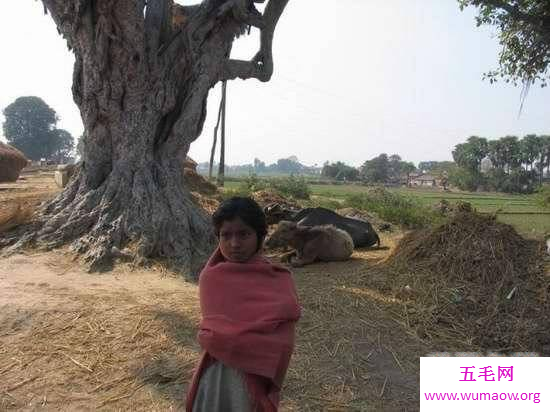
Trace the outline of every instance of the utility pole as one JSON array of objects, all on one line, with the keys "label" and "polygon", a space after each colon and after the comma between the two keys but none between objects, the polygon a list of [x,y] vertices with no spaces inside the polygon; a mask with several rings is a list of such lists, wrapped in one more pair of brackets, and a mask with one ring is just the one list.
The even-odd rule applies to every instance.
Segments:
[{"label": "utility pole", "polygon": [[[225,95],[224,95],[223,91],[222,92],[219,107],[217,121],[214,131],[213,142],[211,150],[209,168],[209,173],[208,175],[209,181],[212,181],[213,169],[214,160],[217,141],[217,136],[218,130],[220,123],[223,105],[224,105],[224,99]],[[222,89],[223,89],[223,84],[225,84],[225,80],[222,84]]]},{"label": "utility pole", "polygon": [[225,158],[225,135],[226,101],[226,89],[227,81],[223,81],[222,86],[221,121],[221,125],[220,160],[218,172],[217,183],[218,187],[224,187],[224,180]]}]

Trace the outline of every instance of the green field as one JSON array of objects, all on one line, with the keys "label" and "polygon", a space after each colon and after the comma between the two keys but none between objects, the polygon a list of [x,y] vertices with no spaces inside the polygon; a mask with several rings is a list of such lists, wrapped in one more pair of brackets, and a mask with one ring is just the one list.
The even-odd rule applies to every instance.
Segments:
[{"label": "green field", "polygon": [[[465,201],[470,203],[481,213],[493,213],[498,211],[498,220],[513,225],[517,230],[530,237],[543,237],[550,232],[550,210],[544,209],[537,205],[532,197],[527,195],[517,195],[494,193],[447,192],[425,189],[391,188],[390,190],[411,198],[415,199],[427,207],[433,206],[441,200],[445,199],[450,202]],[[311,184],[312,195],[316,198],[336,200],[343,201],[347,195],[367,192],[370,187],[359,185],[333,185]],[[239,186],[240,182],[226,182],[226,189],[235,189]]]}]

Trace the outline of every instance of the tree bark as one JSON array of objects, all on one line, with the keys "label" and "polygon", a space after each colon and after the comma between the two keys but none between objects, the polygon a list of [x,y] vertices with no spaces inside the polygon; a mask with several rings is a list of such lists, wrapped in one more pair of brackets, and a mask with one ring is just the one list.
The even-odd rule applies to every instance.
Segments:
[{"label": "tree bark", "polygon": [[[140,264],[151,258],[164,258],[184,273],[195,275],[215,245],[215,238],[207,215],[195,206],[183,179],[183,162],[191,144],[201,133],[206,115],[206,103],[209,91],[218,81],[239,77],[268,81],[272,73],[271,44],[274,27],[288,0],[270,0],[263,16],[255,9],[253,0],[204,0],[200,5],[183,7],[166,0],[43,0],[44,5],[75,55],[72,93],[85,125],[85,138],[82,162],[70,184],[62,193],[42,209],[40,218],[27,233],[19,238],[5,236],[2,243],[7,254],[27,244],[54,248],[70,243],[75,251],[83,253],[92,270],[104,269],[124,249]],[[262,29],[261,49],[253,60],[236,64],[229,58],[233,40],[244,32],[250,24]]]}]

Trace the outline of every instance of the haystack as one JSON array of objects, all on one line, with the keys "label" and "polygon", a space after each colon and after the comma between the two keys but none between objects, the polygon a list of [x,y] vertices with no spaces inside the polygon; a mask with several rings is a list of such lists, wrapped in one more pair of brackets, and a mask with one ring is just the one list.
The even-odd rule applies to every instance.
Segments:
[{"label": "haystack", "polygon": [[198,192],[204,195],[213,195],[218,192],[217,187],[195,171],[191,169],[185,168],[184,171],[184,179],[190,191]]},{"label": "haystack", "polygon": [[494,216],[482,215],[464,208],[449,219],[447,223],[435,228],[410,233],[404,237],[388,259],[389,265],[399,273],[392,280],[392,288],[397,295],[409,299],[405,311],[406,322],[422,337],[429,337],[443,344],[442,350],[462,348],[504,351],[540,351],[550,343],[550,276],[544,273],[542,248],[540,243],[524,239],[511,226],[497,222]]},{"label": "haystack", "polygon": [[0,182],[13,182],[17,180],[22,169],[28,164],[28,160],[25,158],[24,154],[17,149],[7,144],[0,142]]},{"label": "haystack", "polygon": [[283,196],[273,189],[266,189],[253,192],[251,196],[260,206],[264,207],[273,204],[278,204],[287,209],[301,209],[301,207],[294,201],[287,199]]}]

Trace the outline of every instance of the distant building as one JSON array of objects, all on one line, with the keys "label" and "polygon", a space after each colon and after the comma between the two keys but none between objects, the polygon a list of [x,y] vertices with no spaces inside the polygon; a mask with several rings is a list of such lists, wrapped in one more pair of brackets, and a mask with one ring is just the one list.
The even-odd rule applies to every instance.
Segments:
[{"label": "distant building", "polygon": [[413,187],[434,187],[438,186],[439,179],[430,174],[421,174],[415,175],[411,174],[409,177],[409,181],[408,186]]}]

